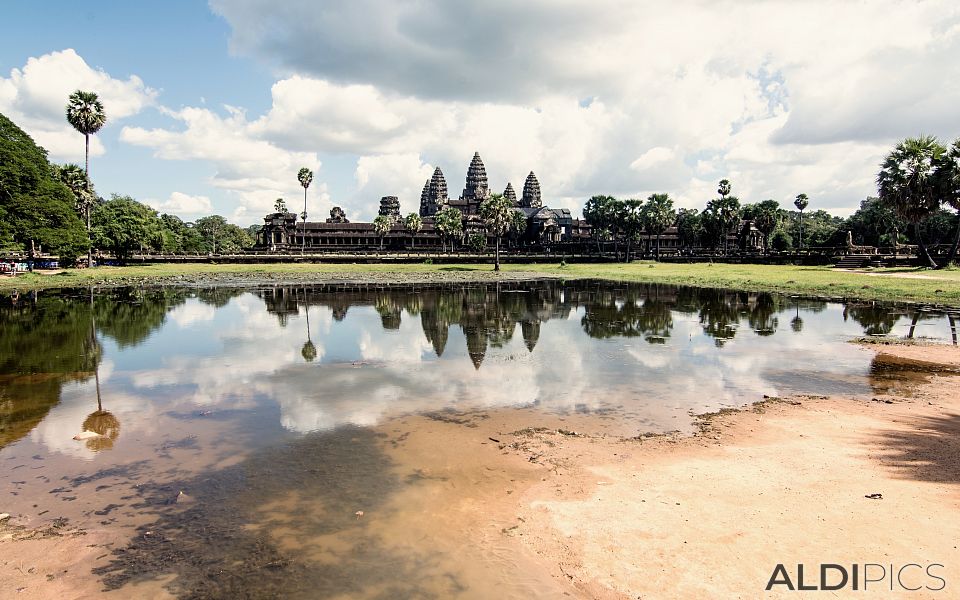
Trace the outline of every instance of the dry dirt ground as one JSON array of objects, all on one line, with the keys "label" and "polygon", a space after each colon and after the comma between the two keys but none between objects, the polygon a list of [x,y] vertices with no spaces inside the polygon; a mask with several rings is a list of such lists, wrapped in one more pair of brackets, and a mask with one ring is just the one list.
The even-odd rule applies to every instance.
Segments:
[{"label": "dry dirt ground", "polygon": [[[873,398],[799,397],[769,401],[739,412],[726,412],[703,419],[701,432],[692,436],[669,435],[625,439],[594,428],[589,416],[540,421],[531,429],[528,412],[488,411],[442,418],[427,416],[406,417],[378,425],[398,471],[415,473],[425,484],[410,486],[390,500],[388,509],[361,517],[385,544],[430,546],[445,558],[435,567],[457,569],[460,597],[699,598],[795,597],[809,595],[766,586],[777,564],[783,564],[797,585],[796,565],[806,565],[808,586],[820,563],[871,564],[869,577],[886,579],[859,591],[810,592],[816,597],[895,598],[951,598],[960,595],[960,385],[960,349],[951,346],[896,346],[876,347],[887,362],[943,372],[919,376],[906,390]],[[0,598],[100,598],[98,584],[89,571],[113,540],[107,532],[20,530],[0,524]],[[106,597],[165,597],[163,582],[149,582],[136,589],[121,589]],[[911,566],[891,585],[890,571],[912,563],[931,567],[936,579]],[[277,533],[278,543],[296,545],[295,532]]]}]

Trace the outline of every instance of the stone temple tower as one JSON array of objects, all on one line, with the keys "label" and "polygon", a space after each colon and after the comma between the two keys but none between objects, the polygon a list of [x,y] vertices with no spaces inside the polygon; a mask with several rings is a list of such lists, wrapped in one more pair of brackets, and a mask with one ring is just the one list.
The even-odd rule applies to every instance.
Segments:
[{"label": "stone temple tower", "polygon": [[520,203],[521,207],[530,208],[540,208],[542,204],[540,185],[533,171],[531,171],[525,181],[522,197]]},{"label": "stone temple tower", "polygon": [[385,196],[380,199],[379,215],[390,217],[396,222],[400,220],[400,204],[398,198],[395,196]]},{"label": "stone temple tower", "polygon": [[440,168],[436,167],[431,179],[427,180],[421,194],[420,213],[420,217],[432,217],[449,202],[447,186],[443,173]]},{"label": "stone temple tower", "polygon": [[472,215],[476,210],[476,206],[488,198],[490,194],[488,184],[487,176],[483,162],[478,152],[475,152],[467,172],[466,185],[460,198],[471,208],[468,212]]},{"label": "stone temple tower", "polygon": [[516,193],[511,183],[508,183],[502,195],[514,206],[518,206],[518,202]]}]

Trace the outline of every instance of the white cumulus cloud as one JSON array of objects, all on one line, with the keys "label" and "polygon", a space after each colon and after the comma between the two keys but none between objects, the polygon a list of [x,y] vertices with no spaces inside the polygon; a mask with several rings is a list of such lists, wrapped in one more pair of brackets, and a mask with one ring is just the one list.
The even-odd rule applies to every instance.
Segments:
[{"label": "white cumulus cloud", "polygon": [[[46,148],[54,160],[82,162],[84,158],[84,138],[66,122],[65,109],[69,95],[79,89],[97,93],[104,104],[108,127],[138,113],[155,102],[157,92],[146,86],[138,76],[132,75],[125,80],[114,78],[102,69],[93,68],[71,48],[30,58],[22,68],[14,68],[7,79],[0,77],[0,111],[30,134],[38,144]],[[96,135],[91,138],[91,155],[104,154],[104,147]]]}]

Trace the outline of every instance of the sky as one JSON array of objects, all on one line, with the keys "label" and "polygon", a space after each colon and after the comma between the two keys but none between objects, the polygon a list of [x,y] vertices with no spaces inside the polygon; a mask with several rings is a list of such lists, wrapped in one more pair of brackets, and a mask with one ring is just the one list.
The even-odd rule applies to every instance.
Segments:
[{"label": "sky", "polygon": [[109,120],[92,142],[91,175],[99,195],[125,194],[189,221],[215,212],[242,226],[260,222],[279,196],[299,213],[305,196],[295,176],[302,166],[316,172],[306,197],[310,221],[326,218],[332,206],[342,206],[351,220],[371,220],[383,195],[398,195],[403,213],[418,211],[420,190],[436,165],[444,171],[452,197],[459,195],[474,151],[483,157],[493,192],[511,183],[519,191],[530,170],[540,179],[545,205],[579,211],[594,193],[641,199],[655,192],[668,192],[678,207],[702,208],[725,177],[743,203],[773,198],[788,208],[799,192],[810,196],[810,207],[846,216],[873,193],[879,162],[898,140],[926,133],[948,142],[960,136],[960,4],[952,0],[907,1],[901,0],[681,0],[655,3],[636,0],[399,0],[225,0],[140,3],[109,0],[100,2],[14,2],[4,5],[5,32],[0,38],[0,111],[26,130],[58,162],[83,162],[84,139],[63,118],[67,98],[76,88],[99,93]]}]

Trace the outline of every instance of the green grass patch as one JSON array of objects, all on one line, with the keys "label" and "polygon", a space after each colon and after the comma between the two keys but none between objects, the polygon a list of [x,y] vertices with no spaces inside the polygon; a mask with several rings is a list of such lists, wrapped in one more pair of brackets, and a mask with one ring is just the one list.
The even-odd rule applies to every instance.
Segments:
[{"label": "green grass patch", "polygon": [[[505,272],[573,278],[590,278],[722,288],[838,298],[916,302],[960,306],[960,270],[874,269],[863,272],[850,272],[821,267],[703,263],[684,264],[638,261],[628,264],[503,264]],[[274,264],[264,265],[191,263],[147,265],[70,270],[58,275],[24,274],[13,277],[0,277],[0,290],[150,283],[171,283],[171,279],[216,283],[219,279],[270,278],[275,280],[287,275],[296,280],[352,277],[386,279],[392,276],[406,280],[422,278],[440,279],[470,272],[489,279],[493,266],[477,264]]]}]

